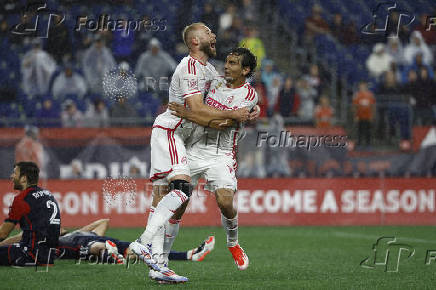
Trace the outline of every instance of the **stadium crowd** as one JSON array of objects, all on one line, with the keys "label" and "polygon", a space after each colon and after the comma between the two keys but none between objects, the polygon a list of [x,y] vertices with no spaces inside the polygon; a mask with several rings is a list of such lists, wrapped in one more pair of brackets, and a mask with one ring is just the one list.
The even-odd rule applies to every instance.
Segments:
[{"label": "stadium crowd", "polygon": [[[173,43],[162,45],[160,38],[164,38],[166,32],[134,31],[125,32],[118,30],[93,33],[71,30],[65,22],[49,28],[48,38],[23,37],[9,32],[12,26],[10,13],[19,7],[12,8],[9,2],[2,7],[0,30],[2,44],[2,54],[7,60],[2,61],[1,108],[7,118],[25,120],[17,123],[2,120],[3,126],[20,126],[30,122],[40,127],[94,127],[150,125],[155,116],[164,109],[169,80],[177,60],[186,53],[178,38]],[[263,118],[275,114],[300,124],[327,127],[336,124],[335,111],[330,104],[334,96],[327,95],[328,77],[319,63],[308,63],[297,72],[280,72],[268,55],[258,31],[259,2],[251,0],[213,3],[205,1],[197,16],[198,20],[207,23],[217,34],[218,56],[217,67],[222,69],[222,59],[229,49],[238,45],[250,48],[259,60],[258,72],[252,81],[260,96]],[[372,36],[373,51],[366,61],[370,89],[377,94],[390,94],[399,92],[411,95],[411,104],[414,109],[414,124],[425,125],[431,124],[433,116],[434,97],[429,97],[434,83],[433,49],[436,42],[434,33],[426,31],[426,15],[421,15],[419,23],[410,28],[401,26],[398,38]],[[354,21],[345,22],[342,13],[325,14],[321,5],[314,4],[310,15],[304,21],[304,27],[299,36],[303,45],[310,46],[318,35],[330,35],[343,45],[352,49],[354,44],[362,44]],[[134,72],[138,83],[138,89],[133,89],[124,101],[113,101],[105,95],[102,81],[105,74],[118,67]],[[401,139],[410,139],[410,127],[406,121],[401,130]],[[387,108],[389,124],[393,128],[397,111]],[[32,15],[22,14],[20,21],[31,26]],[[80,12],[91,14],[95,11],[88,7],[80,6]],[[395,14],[388,26],[388,31],[395,29]],[[132,117],[146,118],[147,123],[132,121]],[[127,15],[121,15],[122,19],[127,22]],[[151,17],[143,15],[143,20]],[[98,116],[92,114],[98,111]]]}]

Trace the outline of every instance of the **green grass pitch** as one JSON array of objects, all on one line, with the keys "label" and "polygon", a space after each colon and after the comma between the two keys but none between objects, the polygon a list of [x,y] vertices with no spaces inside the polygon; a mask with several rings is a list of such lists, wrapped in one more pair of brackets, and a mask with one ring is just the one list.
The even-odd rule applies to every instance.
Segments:
[{"label": "green grass pitch", "polygon": [[[215,250],[202,262],[174,261],[170,265],[178,274],[185,275],[190,279],[189,283],[178,285],[158,285],[146,277],[147,271],[143,264],[132,265],[128,268],[124,265],[94,265],[87,263],[76,265],[74,261],[60,260],[46,272],[35,272],[35,268],[0,268],[0,289],[134,289],[176,287],[183,289],[434,289],[436,280],[436,229],[432,227],[240,227],[240,241],[250,259],[250,265],[246,271],[239,271],[234,264],[230,254],[226,248],[224,230],[217,227],[182,228],[174,246],[175,250],[185,250],[195,247],[210,234],[214,234],[216,238]],[[397,246],[389,246],[389,259],[393,263],[401,246],[409,249],[400,253],[398,272],[386,272],[385,265],[377,265],[372,268],[365,268],[359,265],[365,258],[373,255],[372,245],[382,236],[395,237]],[[125,240],[134,240],[143,230],[139,229],[110,229],[107,234]],[[379,247],[376,255],[385,256],[387,247]],[[408,258],[410,249],[414,249],[414,255]],[[426,266],[426,260],[430,260],[430,264]]]}]

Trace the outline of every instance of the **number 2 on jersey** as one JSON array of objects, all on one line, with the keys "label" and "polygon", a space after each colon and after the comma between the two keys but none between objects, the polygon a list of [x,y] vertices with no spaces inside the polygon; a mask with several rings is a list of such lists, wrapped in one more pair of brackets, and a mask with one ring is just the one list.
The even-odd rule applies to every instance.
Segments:
[{"label": "number 2 on jersey", "polygon": [[49,208],[53,207],[53,212],[50,218],[50,224],[60,225],[60,219],[57,219],[56,216],[58,212],[58,208],[55,202],[49,200],[49,201],[46,202],[47,208]]}]

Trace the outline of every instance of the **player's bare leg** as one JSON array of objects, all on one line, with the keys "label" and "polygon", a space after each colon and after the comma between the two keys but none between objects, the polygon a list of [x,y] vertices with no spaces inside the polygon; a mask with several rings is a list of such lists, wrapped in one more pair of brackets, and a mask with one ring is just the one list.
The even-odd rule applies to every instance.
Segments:
[{"label": "player's bare leg", "polygon": [[245,270],[248,266],[249,260],[243,249],[239,246],[238,239],[238,217],[236,209],[234,209],[233,205],[234,191],[230,189],[221,188],[216,190],[215,193],[217,204],[221,211],[222,223],[227,235],[227,246],[232,254],[235,263],[240,270]]},{"label": "player's bare leg", "polygon": [[95,233],[99,236],[104,236],[109,225],[109,219],[100,219],[96,221],[79,229],[81,231],[91,231]]}]

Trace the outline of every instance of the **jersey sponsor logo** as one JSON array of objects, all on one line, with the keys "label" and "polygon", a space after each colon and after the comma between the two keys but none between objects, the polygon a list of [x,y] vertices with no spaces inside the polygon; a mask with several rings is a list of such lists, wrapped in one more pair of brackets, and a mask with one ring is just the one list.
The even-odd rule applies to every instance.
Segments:
[{"label": "jersey sponsor logo", "polygon": [[230,96],[226,98],[228,99],[225,101],[229,104],[231,104],[234,98],[234,96]]},{"label": "jersey sponsor logo", "polygon": [[198,90],[198,81],[195,79],[190,79],[192,80],[188,80],[188,89],[191,90]]},{"label": "jersey sponsor logo", "polygon": [[230,109],[229,107],[223,104],[222,104],[215,100],[210,97],[209,96],[206,100],[206,104],[212,107],[216,108],[220,110],[226,110]]}]

